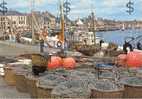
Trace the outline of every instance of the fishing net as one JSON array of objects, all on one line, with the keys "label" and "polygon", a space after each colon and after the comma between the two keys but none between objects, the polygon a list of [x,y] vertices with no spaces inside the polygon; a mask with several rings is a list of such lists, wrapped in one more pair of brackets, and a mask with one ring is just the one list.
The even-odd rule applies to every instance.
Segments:
[{"label": "fishing net", "polygon": [[120,78],[123,78],[132,77],[136,76],[137,70],[137,69],[124,68],[119,68],[118,70]]},{"label": "fishing net", "polygon": [[45,76],[40,78],[39,81],[38,87],[41,87],[46,89],[47,88],[53,88],[62,82],[66,81],[66,79],[62,76],[61,76],[54,74],[49,74]]},{"label": "fishing net", "polygon": [[105,92],[106,91],[117,91],[123,88],[123,86],[121,84],[113,82],[114,81],[106,80],[99,80],[93,84],[92,87],[94,89]]},{"label": "fishing net", "polygon": [[[65,85],[65,86],[62,86],[61,84],[61,88],[63,87],[63,88],[67,86],[67,88],[62,94],[61,92],[61,96],[64,95],[62,96],[73,97],[77,97],[75,98],[82,97],[89,97],[91,90],[91,89],[90,85],[94,83],[95,81],[96,83],[96,78],[94,74],[90,73],[84,72],[73,70],[71,71],[70,72],[70,78]],[[69,91],[66,91],[67,90]]]},{"label": "fishing net", "polygon": [[88,84],[80,80],[69,80],[69,81],[62,83],[53,89],[52,93],[51,93],[53,96],[65,98],[85,98],[89,97],[89,96],[91,92],[88,87],[87,85]]},{"label": "fishing net", "polygon": [[128,78],[121,79],[121,83],[126,84],[124,85],[137,86],[142,86],[142,78],[140,77],[126,77]]}]

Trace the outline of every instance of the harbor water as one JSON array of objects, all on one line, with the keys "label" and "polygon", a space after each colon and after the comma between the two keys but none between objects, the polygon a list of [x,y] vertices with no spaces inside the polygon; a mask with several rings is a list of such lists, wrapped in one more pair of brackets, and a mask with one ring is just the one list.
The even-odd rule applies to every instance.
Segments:
[{"label": "harbor water", "polygon": [[98,32],[96,34],[97,36],[103,38],[104,41],[107,42],[112,42],[117,44],[121,46],[124,44],[124,41],[126,37],[134,37],[134,38],[142,35],[142,29],[133,29],[129,30],[123,30],[125,31],[120,30],[116,31],[112,31]]}]

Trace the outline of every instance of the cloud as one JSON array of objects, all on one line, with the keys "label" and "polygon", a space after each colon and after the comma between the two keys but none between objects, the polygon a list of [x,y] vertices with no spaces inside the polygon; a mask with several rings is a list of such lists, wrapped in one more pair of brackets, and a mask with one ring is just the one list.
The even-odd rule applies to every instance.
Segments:
[{"label": "cloud", "polygon": [[102,4],[106,7],[118,7],[122,6],[128,2],[127,0],[104,0],[104,2]]},{"label": "cloud", "polygon": [[[126,5],[129,0],[70,0],[71,4],[71,8],[70,17],[73,19],[80,17],[83,17],[89,15],[92,9],[94,11],[96,16],[99,17],[111,18],[122,19],[128,19],[127,17],[128,13],[127,15],[126,11],[128,8],[126,6]],[[35,0],[35,10],[40,10],[44,11],[47,10],[55,15],[59,12],[59,0]],[[8,3],[8,7],[16,10],[23,11],[30,11],[30,4],[31,0],[6,0]],[[134,18],[142,18],[142,15],[139,13],[142,13],[142,9],[141,8],[142,4],[142,0],[132,0],[134,3],[135,12],[134,13],[131,17]],[[121,17],[122,16],[124,17]]]}]

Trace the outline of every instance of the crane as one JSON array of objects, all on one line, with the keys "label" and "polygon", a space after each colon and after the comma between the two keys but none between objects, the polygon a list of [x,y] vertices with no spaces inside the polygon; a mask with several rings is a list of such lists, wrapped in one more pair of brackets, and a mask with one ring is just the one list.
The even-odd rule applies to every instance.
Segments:
[{"label": "crane", "polygon": [[[61,30],[58,36],[59,42],[61,43],[63,50],[64,48],[64,44],[65,40],[64,33],[65,29],[64,16],[64,5],[63,0],[60,0],[60,10],[61,24]],[[31,15],[32,19],[32,25],[31,23],[32,27],[32,42],[34,45],[35,41],[35,35],[34,31],[35,27],[39,32],[42,32],[38,23],[35,16],[34,11],[35,0],[31,0],[31,11],[32,17]],[[38,0],[40,1],[42,0]]]},{"label": "crane", "polygon": [[[31,20],[32,34],[32,44],[36,43],[35,42],[35,32],[34,34],[35,30],[34,32],[35,27],[40,33],[41,31],[40,27],[37,21],[34,13],[35,5],[35,0],[31,0]],[[40,1],[42,0],[37,0]]]}]

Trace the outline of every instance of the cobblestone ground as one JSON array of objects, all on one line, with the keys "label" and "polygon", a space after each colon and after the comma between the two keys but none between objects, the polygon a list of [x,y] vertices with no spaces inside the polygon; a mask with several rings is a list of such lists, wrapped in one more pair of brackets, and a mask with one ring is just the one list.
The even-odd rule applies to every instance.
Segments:
[{"label": "cobblestone ground", "polygon": [[28,98],[29,99],[30,97],[30,95],[26,93],[22,93],[18,92],[14,86],[8,86],[5,82],[3,78],[3,77],[0,76],[0,98],[2,99],[3,98],[7,98],[5,99],[10,98],[8,99],[14,98],[12,99],[21,98],[19,99],[24,98]]},{"label": "cobblestone ground", "polygon": [[[6,98],[7,99],[7,98],[11,99],[12,97],[14,99],[21,98],[19,99],[24,98],[28,98],[29,99],[30,97],[30,95],[26,93],[21,93],[16,90],[15,86],[8,86],[5,82],[2,76],[0,76],[0,98],[3,98],[1,99]],[[0,44],[0,56],[4,56],[8,57],[13,56],[17,56],[17,55],[26,53],[28,52],[24,49],[19,49],[12,47],[8,47],[10,46]],[[3,60],[1,61],[0,62],[1,63],[5,61]]]},{"label": "cobblestone ground", "polygon": [[[25,50],[24,48],[18,48],[9,46],[4,44],[0,44],[0,64],[4,64],[7,63],[8,60],[2,57],[12,58],[19,55],[24,54],[33,53],[33,50],[28,50],[26,46]],[[25,93],[22,93],[18,92],[14,86],[12,87],[13,86],[8,86],[5,82],[3,78],[3,77],[0,76],[0,98],[11,98],[9,99],[14,98],[12,99],[21,98],[19,99],[24,98],[30,98],[30,95]],[[54,49],[50,50],[52,49],[47,49],[47,52],[54,51]],[[34,52],[36,52],[40,49],[34,49]]]},{"label": "cobblestone ground", "polygon": [[[19,47],[17,48],[14,46],[10,46],[5,44],[1,44],[0,42],[0,56],[17,56],[23,54],[40,53],[39,52],[39,48],[37,47],[32,48],[31,46],[27,46],[25,44],[23,48]],[[46,47],[45,46],[44,51],[49,53],[61,51],[56,49]],[[21,45],[16,45],[19,46]]]},{"label": "cobblestone ground", "polygon": [[0,44],[0,56],[16,56],[22,54],[29,53],[31,52],[25,49],[18,48],[7,46],[9,45]]}]

